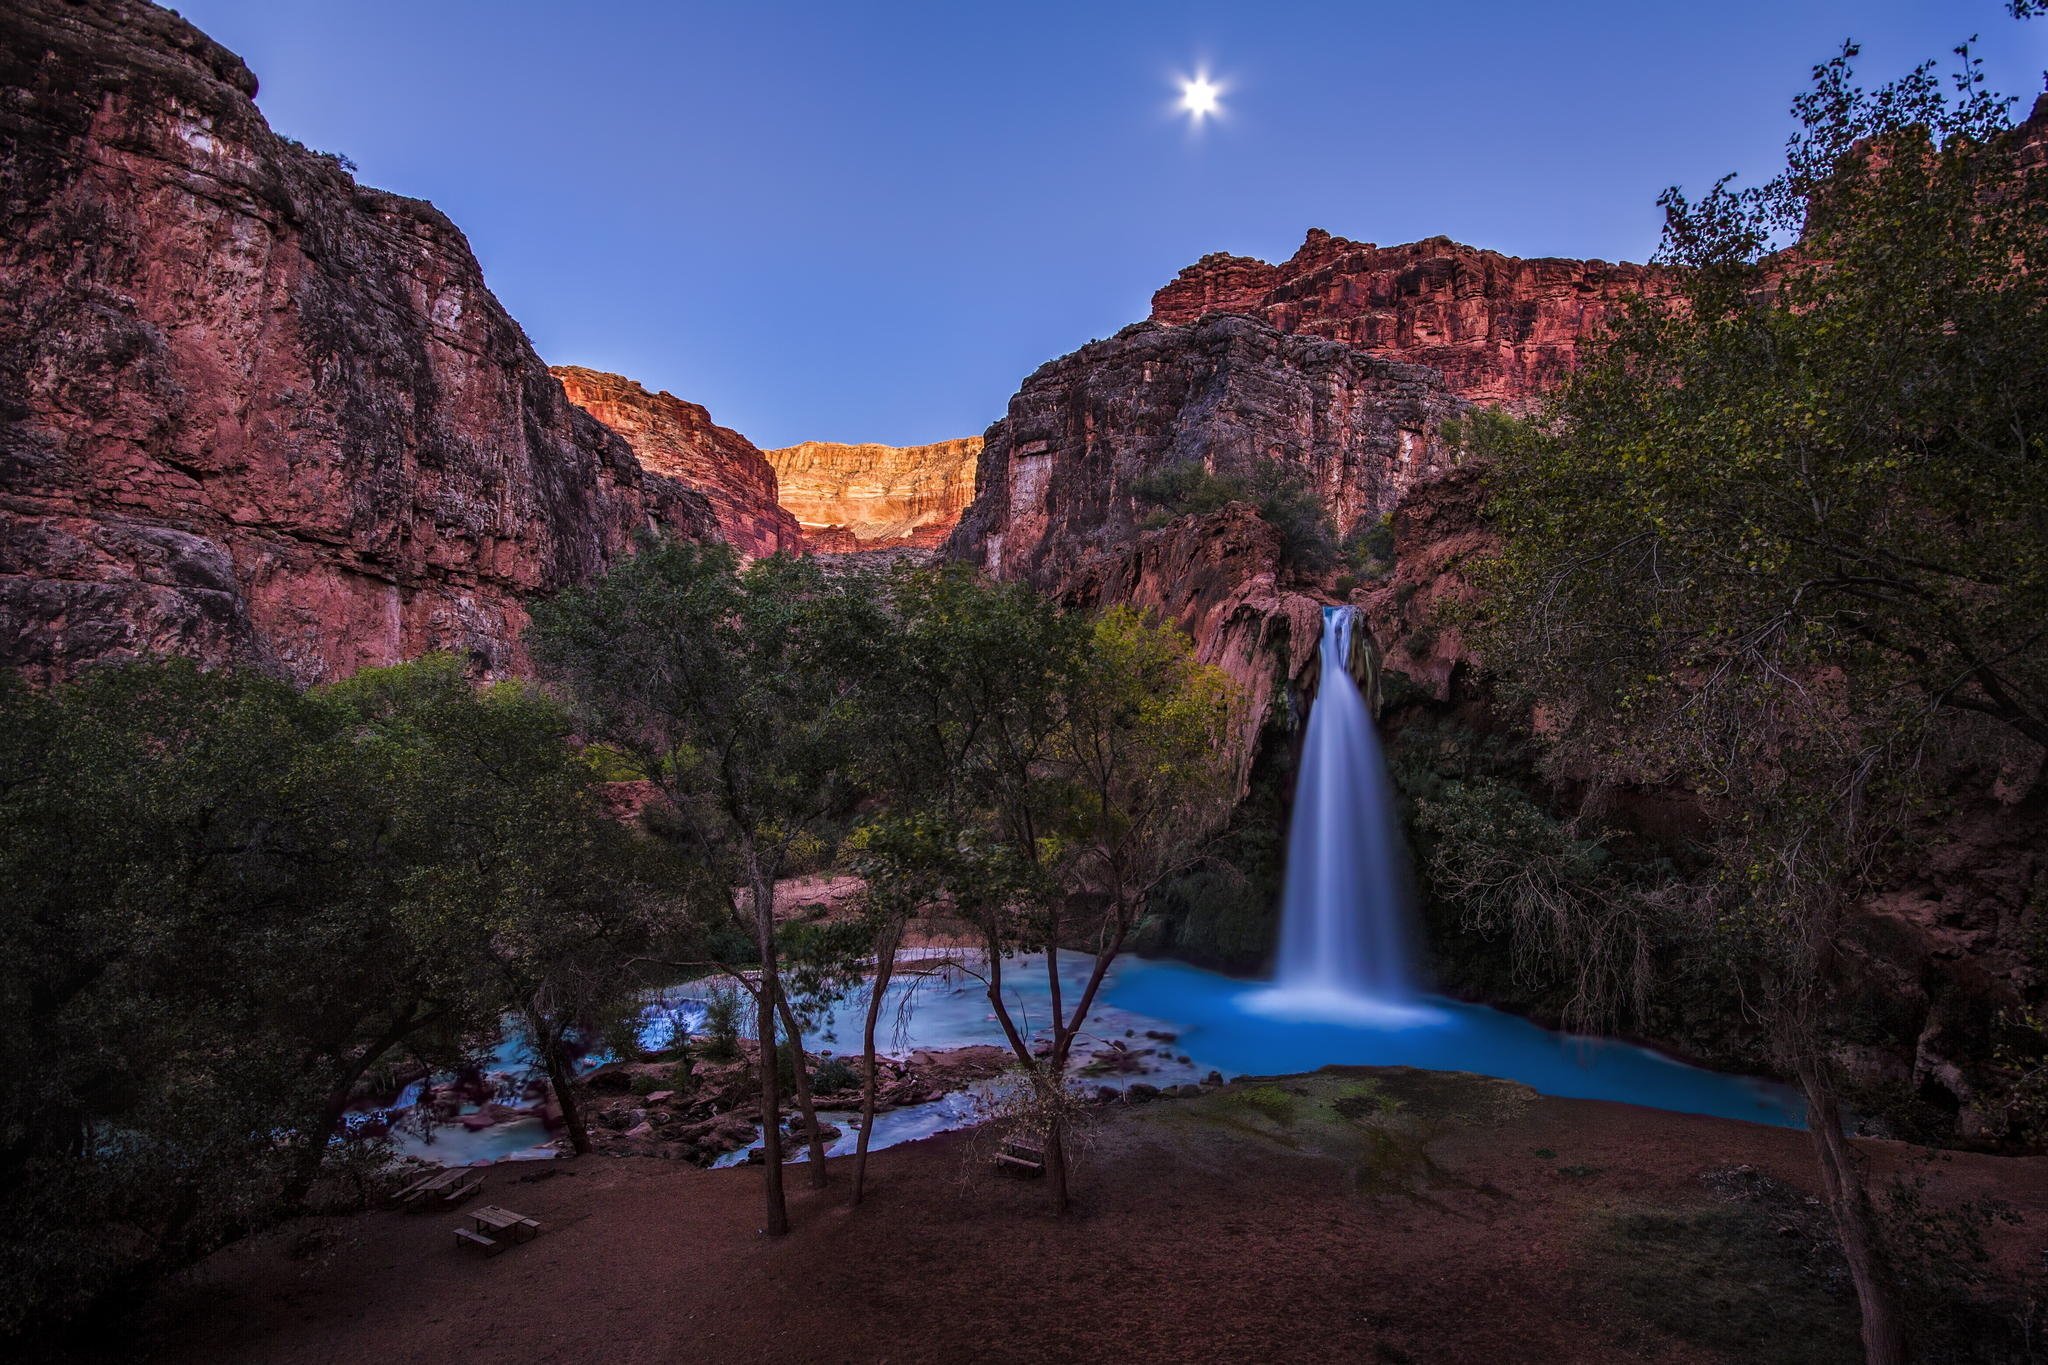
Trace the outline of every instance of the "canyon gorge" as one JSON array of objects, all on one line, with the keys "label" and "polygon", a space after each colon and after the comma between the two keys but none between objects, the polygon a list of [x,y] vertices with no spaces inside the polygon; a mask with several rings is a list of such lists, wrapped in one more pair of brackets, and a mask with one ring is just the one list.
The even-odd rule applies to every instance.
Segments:
[{"label": "canyon gorge", "polygon": [[[1327,604],[1358,603],[1392,685],[1385,716],[1393,730],[1454,718],[1492,732],[1528,725],[1489,714],[1479,661],[1436,607],[1472,592],[1466,569],[1491,546],[1483,484],[1447,432],[1476,405],[1524,412],[1556,386],[1629,298],[1668,295],[1670,276],[1648,266],[1505,256],[1438,238],[1386,248],[1314,231],[1285,263],[1206,255],[1156,292],[1149,317],[1038,368],[983,436],[905,447],[813,441],[765,452],[694,403],[617,375],[544,363],[489,289],[461,231],[430,204],[359,185],[341,162],[274,133],[253,102],[257,82],[241,60],[168,11],[137,3],[84,7],[39,0],[0,12],[0,137],[0,662],[45,680],[99,661],[162,654],[258,668],[305,685],[438,650],[460,655],[479,679],[522,674],[528,603],[600,575],[647,532],[728,543],[745,556],[908,549],[970,564],[1085,608],[1127,603],[1179,625],[1248,698],[1233,741],[1240,793],[1291,744]],[[2002,1130],[1970,1062],[2020,977],[2022,912],[2044,877],[2040,819],[1997,774],[1958,772],[1970,811],[1949,852],[1869,910],[1868,988],[1891,1003],[1855,1062],[1866,1075],[1934,1107],[1961,1138],[1994,1142]],[[1301,480],[1342,537],[1389,521],[1394,566],[1376,581],[1289,563],[1275,529],[1244,503],[1161,518],[1139,496],[1146,478],[1182,466],[1240,479],[1277,464]],[[1604,793],[1614,819],[1641,826],[1669,815],[1654,792]]]}]

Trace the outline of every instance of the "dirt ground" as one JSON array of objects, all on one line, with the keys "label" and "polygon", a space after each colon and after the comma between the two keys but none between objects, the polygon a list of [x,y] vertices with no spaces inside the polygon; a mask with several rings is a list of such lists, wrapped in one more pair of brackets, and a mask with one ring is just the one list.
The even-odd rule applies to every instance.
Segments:
[{"label": "dirt ground", "polygon": [[[380,1212],[306,1221],[230,1248],[180,1278],[116,1354],[167,1361],[441,1362],[489,1358],[525,1362],[1094,1361],[1678,1361],[1854,1358],[1853,1307],[1809,1241],[1819,1219],[1803,1134],[1605,1103],[1541,1098],[1508,1083],[1407,1071],[1336,1071],[1236,1084],[1205,1097],[1110,1108],[1092,1125],[1079,1158],[1074,1213],[1056,1219],[1039,1183],[994,1174],[987,1133],[957,1133],[876,1154],[865,1205],[846,1209],[847,1168],[819,1193],[791,1168],[791,1235],[763,1238],[758,1169],[707,1171],[644,1158],[595,1158],[493,1169],[479,1198],[541,1219],[544,1234],[489,1260],[457,1248],[451,1230],[464,1214]],[[1995,1193],[2024,1221],[1998,1230],[1994,1249],[2008,1270],[2039,1262],[2048,1231],[2048,1160],[1956,1156],[1934,1166],[1935,1204]],[[1910,1148],[1865,1143],[1879,1172],[1912,1167]]]}]

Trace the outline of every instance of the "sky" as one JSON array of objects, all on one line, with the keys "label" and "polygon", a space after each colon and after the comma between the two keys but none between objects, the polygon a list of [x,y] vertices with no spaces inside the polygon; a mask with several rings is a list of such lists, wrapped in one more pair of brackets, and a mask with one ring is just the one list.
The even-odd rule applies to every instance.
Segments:
[{"label": "sky", "polygon": [[[1284,260],[1311,226],[1384,246],[1438,234],[1509,253],[1643,260],[1657,247],[1659,190],[1773,172],[1790,129],[1788,102],[1847,37],[1862,43],[1861,74],[1873,84],[1978,34],[1994,86],[2030,104],[2048,67],[2048,21],[2013,22],[1999,0],[1523,0],[1056,4],[583,0],[175,0],[185,16],[245,58],[261,80],[259,104],[277,130],[357,162],[363,182],[435,202],[465,230],[492,286],[547,361],[607,368],[697,402],[765,448],[813,439],[913,444],[982,431],[1036,366],[1147,316],[1151,292],[1212,250]],[[1197,126],[1175,108],[1181,81],[1200,71],[1222,87],[1222,114]]]}]

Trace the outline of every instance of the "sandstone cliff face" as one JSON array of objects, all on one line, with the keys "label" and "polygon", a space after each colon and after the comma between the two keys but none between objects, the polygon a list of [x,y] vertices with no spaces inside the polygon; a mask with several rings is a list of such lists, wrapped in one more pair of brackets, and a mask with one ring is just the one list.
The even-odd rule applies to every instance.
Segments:
[{"label": "sandstone cliff face", "polygon": [[1201,259],[1153,296],[1152,320],[1181,326],[1215,311],[1257,317],[1281,331],[1335,340],[1380,357],[1436,367],[1458,395],[1474,402],[1524,408],[1574,368],[1580,345],[1614,318],[1628,295],[1662,296],[1672,289],[1668,274],[1647,266],[1558,259],[1525,260],[1468,247],[1443,237],[1387,248],[1340,238],[1316,228],[1293,257],[1278,265],[1217,252]]},{"label": "sandstone cliff face", "polygon": [[974,496],[977,464],[984,440],[979,436],[908,447],[812,441],[765,452],[780,483],[781,504],[801,523],[806,545],[821,554],[893,548],[931,549],[943,543]]},{"label": "sandstone cliff face", "polygon": [[1230,675],[1244,703],[1236,717],[1233,747],[1240,793],[1248,782],[1262,732],[1291,681],[1301,676],[1317,656],[1323,603],[1319,595],[1291,585],[1281,562],[1279,535],[1249,507],[1234,503],[1209,516],[1185,516],[1164,527],[1138,533],[1132,540],[1070,562],[1057,587],[1068,604],[1085,609],[1125,604],[1178,627],[1195,642],[1197,657]]},{"label": "sandstone cliff face", "polygon": [[651,393],[630,378],[567,365],[550,371],[562,384],[570,401],[625,439],[643,467],[700,492],[708,501],[722,538],[747,557],[802,553],[803,541],[796,517],[778,503],[778,476],[762,452],[736,431],[714,424],[703,406],[676,398],[667,392]]},{"label": "sandstone cliff face", "polygon": [[1341,532],[1392,507],[1408,484],[1443,464],[1440,423],[1462,405],[1430,370],[1376,359],[1343,345],[1287,335],[1247,317],[1215,316],[1185,327],[1139,324],[1040,368],[1011,401],[1006,417],[989,430],[980,460],[976,498],[948,543],[948,554],[982,564],[992,573],[1056,587],[1078,557],[1128,542],[1148,510],[1136,505],[1132,487],[1142,475],[1166,465],[1197,461],[1215,473],[1243,473],[1261,462],[1278,461],[1296,467],[1328,506]]},{"label": "sandstone cliff face", "polygon": [[45,675],[147,651],[259,663],[306,682],[443,648],[466,654],[486,676],[517,668],[525,597],[594,575],[650,524],[700,536],[712,530],[705,501],[674,481],[645,475],[624,442],[572,407],[487,287],[461,233],[431,206],[358,186],[338,163],[273,134],[251,101],[256,82],[240,60],[170,13],[133,1],[14,0],[0,11],[0,662]]}]

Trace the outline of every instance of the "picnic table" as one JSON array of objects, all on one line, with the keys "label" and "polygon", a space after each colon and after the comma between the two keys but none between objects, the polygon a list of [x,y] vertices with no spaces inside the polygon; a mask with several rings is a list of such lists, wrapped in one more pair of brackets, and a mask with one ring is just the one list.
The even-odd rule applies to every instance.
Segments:
[{"label": "picnic table", "polygon": [[518,1241],[529,1240],[540,1231],[541,1225],[537,1220],[500,1206],[486,1206],[474,1211],[473,1216],[479,1231],[505,1234]]},{"label": "picnic table", "polygon": [[450,1167],[430,1174],[399,1191],[394,1199],[398,1204],[420,1207],[436,1204],[452,1204],[460,1202],[481,1189],[482,1174],[471,1167]]}]

